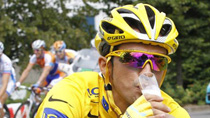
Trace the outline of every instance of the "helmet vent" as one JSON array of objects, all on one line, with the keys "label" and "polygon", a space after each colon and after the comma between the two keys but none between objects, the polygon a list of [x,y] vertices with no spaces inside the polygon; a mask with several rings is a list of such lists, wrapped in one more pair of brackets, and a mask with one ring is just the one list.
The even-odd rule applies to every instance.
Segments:
[{"label": "helmet vent", "polygon": [[117,10],[118,12],[123,18],[131,28],[137,30],[142,33],[146,34],[145,28],[144,27],[142,23],[138,17],[138,16],[135,15],[132,11],[125,9],[119,9]]},{"label": "helmet vent", "polygon": [[102,28],[107,32],[111,34],[112,34],[121,33],[119,34],[123,33],[123,31],[115,26],[106,22],[103,22],[102,24]]},{"label": "helmet vent", "polygon": [[123,9],[119,9],[116,11],[120,14],[121,13],[134,13],[130,11],[131,10]]},{"label": "helmet vent", "polygon": [[147,34],[146,33],[146,31],[142,23],[140,22],[142,21],[138,21],[132,18],[126,17],[124,17],[124,19],[127,23],[132,29],[136,29],[141,33]]},{"label": "helmet vent", "polygon": [[161,29],[160,34],[159,32],[159,36],[164,36],[168,35],[171,30],[171,25],[169,24],[164,24]]},{"label": "helmet vent", "polygon": [[154,12],[149,6],[145,6],[146,12],[147,10],[147,15],[151,26],[153,30],[155,21],[155,16]]}]

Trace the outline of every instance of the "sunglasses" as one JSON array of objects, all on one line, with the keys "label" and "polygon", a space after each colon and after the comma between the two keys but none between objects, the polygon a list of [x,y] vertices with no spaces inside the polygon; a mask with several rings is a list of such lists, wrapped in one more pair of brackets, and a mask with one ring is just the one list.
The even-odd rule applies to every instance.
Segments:
[{"label": "sunglasses", "polygon": [[163,54],[148,52],[136,50],[116,50],[118,51],[114,51],[108,54],[106,57],[112,56],[116,56],[119,57],[119,61],[124,64],[128,65],[135,68],[144,68],[147,62],[150,62],[151,66],[152,69],[156,71],[161,71],[166,69],[168,65],[171,61],[171,58],[168,56]]},{"label": "sunglasses", "polygon": [[34,52],[39,52],[43,49],[34,49],[33,48]]},{"label": "sunglasses", "polygon": [[56,54],[60,54],[64,51],[62,50],[56,50],[55,52]]}]

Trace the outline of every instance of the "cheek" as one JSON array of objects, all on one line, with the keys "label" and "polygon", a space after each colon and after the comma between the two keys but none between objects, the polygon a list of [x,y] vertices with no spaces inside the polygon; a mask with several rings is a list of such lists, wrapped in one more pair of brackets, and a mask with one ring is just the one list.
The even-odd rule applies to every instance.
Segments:
[{"label": "cheek", "polygon": [[126,66],[117,60],[113,60],[115,61],[113,69],[111,76],[112,80],[115,85],[119,85],[128,87],[132,85],[133,85],[133,81],[138,78],[138,73],[137,71],[132,69],[133,68],[128,68],[130,67]]},{"label": "cheek", "polygon": [[159,85],[161,84],[159,83],[161,83],[164,72],[165,71],[161,71],[159,72],[155,71],[153,72],[155,75],[157,80]]}]

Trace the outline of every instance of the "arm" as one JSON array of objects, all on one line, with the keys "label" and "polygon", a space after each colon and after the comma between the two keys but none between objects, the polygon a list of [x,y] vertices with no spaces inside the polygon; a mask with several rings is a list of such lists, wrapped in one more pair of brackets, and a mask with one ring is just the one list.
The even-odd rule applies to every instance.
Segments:
[{"label": "arm", "polygon": [[2,77],[2,86],[0,90],[0,96],[2,97],[6,91],[7,86],[10,78],[10,74],[8,73],[4,73]]},{"label": "arm", "polygon": [[33,66],[32,62],[31,64],[30,62],[27,66],[27,67],[23,72],[18,82],[22,83],[26,78],[31,70]]},{"label": "arm", "polygon": [[44,82],[44,81],[48,75],[52,67],[50,66],[45,66],[43,69],[43,71],[37,82],[37,83],[39,86],[43,86]]},{"label": "arm", "polygon": [[75,56],[74,54],[70,52],[66,52],[66,57],[67,55],[68,61],[67,60],[68,64],[72,64],[73,60],[74,60]]}]

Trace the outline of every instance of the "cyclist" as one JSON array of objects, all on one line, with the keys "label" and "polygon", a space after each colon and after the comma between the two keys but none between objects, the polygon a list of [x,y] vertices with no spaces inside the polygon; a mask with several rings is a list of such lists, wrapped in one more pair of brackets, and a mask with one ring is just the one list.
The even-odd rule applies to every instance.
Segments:
[{"label": "cyclist", "polygon": [[58,64],[58,69],[63,72],[64,72],[68,75],[72,73],[72,67],[71,65],[75,57],[76,53],[76,51],[70,49],[66,49],[66,43],[64,41],[58,40],[59,41],[55,41],[52,47],[52,51],[56,56],[56,61]]},{"label": "cyclist", "polygon": [[15,76],[15,72],[13,66],[12,68],[12,63],[8,56],[7,56],[3,53],[4,47],[4,46],[2,42],[0,42],[0,118],[3,118],[4,114],[3,109],[3,105],[8,97],[14,89],[16,80]]},{"label": "cyclist", "polygon": [[99,63],[101,74],[94,72],[87,72],[75,73],[65,78],[61,82],[54,86],[48,94],[39,108],[37,116],[40,117],[60,117],[64,118],[71,117],[77,118],[88,117],[117,118],[117,117],[128,118],[190,118],[189,114],[176,102],[168,95],[161,90],[161,96],[150,94],[143,94],[142,89],[139,84],[136,84],[136,80],[145,73],[154,74],[159,85],[159,88],[161,86],[165,76],[168,64],[171,60],[168,55],[173,53],[177,50],[178,42],[176,39],[178,33],[172,20],[167,17],[163,12],[159,12],[157,9],[150,5],[140,3],[135,6],[131,5],[127,5],[113,9],[111,12],[111,17],[101,20],[99,27],[101,28],[95,38],[95,44],[98,51],[100,52]]},{"label": "cyclist", "polygon": [[30,60],[27,66],[23,72],[20,78],[16,84],[16,87],[20,86],[23,81],[24,81],[35,64],[38,64],[43,70],[37,82],[33,86],[33,87],[46,86],[51,87],[53,86],[64,77],[66,76],[65,73],[62,72],[58,70],[58,65],[55,61],[55,57],[51,52],[47,51],[45,51],[46,44],[45,43],[43,40],[37,39],[39,40],[35,40],[32,44],[32,46],[34,53],[30,59]]},{"label": "cyclist", "polygon": [[61,63],[65,63],[70,64],[72,63],[75,56],[75,53],[71,52],[66,49],[66,43],[63,41],[59,40],[55,42],[54,41],[53,48],[53,52],[55,53],[56,57],[56,62]]}]

